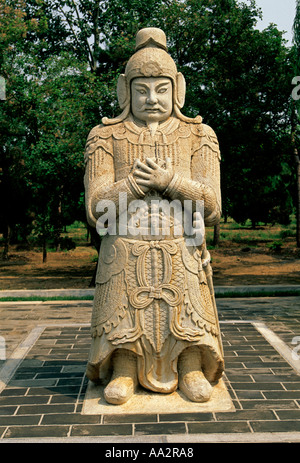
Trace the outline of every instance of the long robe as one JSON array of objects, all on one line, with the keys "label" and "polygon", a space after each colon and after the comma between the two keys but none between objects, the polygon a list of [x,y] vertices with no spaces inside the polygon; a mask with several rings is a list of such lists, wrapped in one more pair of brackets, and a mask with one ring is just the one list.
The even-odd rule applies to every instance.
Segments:
[{"label": "long robe", "polygon": [[[155,231],[143,228],[140,215],[133,231],[130,227],[125,235],[117,224],[115,235],[107,234],[102,239],[97,271],[91,328],[92,342],[86,374],[93,382],[109,377],[112,354],[117,349],[125,349],[136,353],[138,377],[141,385],[150,390],[167,393],[175,390],[178,385],[177,357],[189,346],[199,346],[203,372],[210,382],[217,381],[223,373],[224,365],[222,345],[212,282],[212,274],[205,240],[192,246],[184,228],[178,234],[173,210],[168,217],[150,208],[152,201],[176,200],[183,205],[188,200],[194,212],[200,200],[204,206],[204,221],[206,226],[212,226],[219,221],[221,210],[220,179],[220,152],[216,135],[210,127],[202,123],[188,123],[172,117],[160,125],[153,136],[147,127],[138,124],[130,115],[126,120],[115,125],[97,126],[90,133],[87,141],[85,156],[86,165],[85,182],[87,219],[90,225],[95,227],[101,214],[97,210],[98,201],[111,200],[115,206],[117,219],[124,218],[124,206],[120,207],[120,197],[125,198],[129,210],[133,201],[142,200],[149,206],[145,213],[147,220],[156,219],[157,226]],[[169,158],[172,163],[174,175],[169,185],[163,193],[151,191],[145,195],[138,186],[132,174],[134,159],[144,160],[149,156],[163,163]],[[136,217],[134,212],[126,213],[125,219],[132,223]],[[169,227],[166,235],[165,224]]]}]

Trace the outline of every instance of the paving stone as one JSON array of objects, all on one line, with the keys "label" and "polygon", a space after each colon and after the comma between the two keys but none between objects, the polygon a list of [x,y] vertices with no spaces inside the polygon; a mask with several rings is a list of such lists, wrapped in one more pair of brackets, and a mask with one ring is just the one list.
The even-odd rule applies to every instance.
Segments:
[{"label": "paving stone", "polygon": [[262,368],[244,368],[246,367],[240,368],[231,368],[226,369],[226,375],[227,377],[234,376],[235,378],[239,378],[241,376],[250,375],[265,374],[269,374],[274,375],[270,368],[266,368],[264,365]]},{"label": "paving stone", "polygon": [[34,379],[34,378],[36,375],[36,373],[17,373],[13,376],[12,380],[17,380],[22,379],[20,380],[29,379]]},{"label": "paving stone", "polygon": [[64,373],[79,373],[84,374],[84,373],[86,369],[86,363],[84,362],[83,364],[75,365],[66,365],[62,367],[61,372]]},{"label": "paving stone", "polygon": [[173,422],[171,423],[170,422],[166,423],[142,424],[135,424],[135,435],[157,435],[164,434],[162,435],[173,434],[186,434],[186,429],[185,424],[180,422]]},{"label": "paving stone", "polygon": [[87,361],[88,359],[88,357],[87,352],[84,356],[82,353],[76,353],[78,354],[74,353],[75,354],[69,353],[68,358],[69,359],[81,359],[79,360],[83,359]]},{"label": "paving stone", "polygon": [[273,410],[237,410],[234,412],[229,412],[215,413],[216,421],[232,421],[247,420],[245,421],[252,420],[277,420],[277,416]]},{"label": "paving stone", "polygon": [[[236,396],[240,399],[264,399],[265,391],[263,395],[262,391],[254,390],[247,390],[245,391],[235,391]],[[284,390],[283,392],[285,392]]]},{"label": "paving stone", "polygon": [[259,410],[270,409],[294,409],[298,408],[296,403],[295,401],[287,400],[279,400],[271,399],[273,400],[268,400],[264,399],[266,400],[246,400],[240,401],[241,404],[243,409],[255,409]]},{"label": "paving stone", "polygon": [[269,367],[271,362],[275,366],[277,366],[278,362],[282,361],[282,359],[280,355],[275,354],[273,355],[261,355],[260,357],[263,362],[268,364]]},{"label": "paving stone", "polygon": [[58,414],[52,413],[50,414],[45,414],[42,419],[41,424],[43,425],[72,424],[99,424],[101,420],[101,415],[82,415],[78,413],[70,413]]},{"label": "paving stone", "polygon": [[296,374],[292,374],[288,376],[286,375],[263,374],[254,374],[253,377],[254,381],[258,383],[267,382],[293,382],[297,376]]},{"label": "paving stone", "polygon": [[226,355],[225,358],[225,364],[228,365],[229,365],[229,362],[232,366],[232,368],[238,367],[238,365],[242,364],[243,366],[244,362],[244,359],[241,359],[238,355],[234,354],[230,355]]},{"label": "paving stone", "polygon": [[82,378],[82,373],[80,372],[73,372],[67,373],[69,372],[63,373],[60,371],[54,372],[50,371],[49,373],[45,372],[36,374],[36,379],[53,378],[64,378],[68,379],[77,378]]},{"label": "paving stone", "polygon": [[253,378],[249,375],[247,374],[247,370],[245,370],[245,374],[237,374],[233,372],[226,372],[226,375],[230,382],[233,380],[236,381],[243,383],[254,383],[254,382]]},{"label": "paving stone", "polygon": [[6,397],[8,396],[1,397],[0,395],[0,408],[4,405],[16,405],[41,404],[45,404],[48,402],[49,398],[48,396],[24,396]]},{"label": "paving stone", "polygon": [[130,436],[133,432],[131,424],[110,425],[101,425],[72,425],[70,436],[126,436]]},{"label": "paving stone", "polygon": [[277,414],[280,420],[300,420],[300,409],[295,409],[297,410],[276,410],[276,414]]},{"label": "paving stone", "polygon": [[238,361],[238,358],[236,362],[234,361],[228,360],[228,357],[226,357],[225,362],[226,360],[225,367],[226,368],[236,368],[234,367],[239,368],[246,368],[243,363]]},{"label": "paving stone", "polygon": [[237,410],[242,409],[242,405],[241,405],[239,400],[235,399],[232,399],[233,407]]},{"label": "paving stone", "polygon": [[247,422],[239,421],[232,421],[228,423],[226,422],[195,422],[187,424],[189,433],[237,433],[250,432],[251,430]]},{"label": "paving stone", "polygon": [[41,379],[37,380],[35,379],[29,380],[23,379],[25,380],[11,380],[8,384],[12,387],[33,387],[33,386],[37,387],[39,386],[44,387],[48,387],[55,386],[57,382],[57,379]]},{"label": "paving stone", "polygon": [[250,424],[254,432],[299,432],[300,430],[300,421],[292,420],[294,421],[264,421],[254,422],[250,421]]},{"label": "paving stone", "polygon": [[234,379],[230,381],[233,388],[235,391],[242,390],[254,390],[258,391],[275,390],[284,390],[284,387],[282,383],[265,383],[261,384],[253,382],[252,383],[240,382],[235,382]]},{"label": "paving stone", "polygon": [[[222,336],[225,354],[225,382],[235,407],[234,411],[218,413],[170,413],[159,415],[114,415],[109,416],[81,415],[82,405],[87,383],[86,378],[82,386],[90,344],[90,330],[89,326],[67,327],[48,327],[22,362],[8,385],[0,395],[0,439],[4,437],[65,437],[68,433],[72,436],[118,436],[173,434],[216,433],[297,432],[300,421],[300,377],[250,323],[242,324],[221,323]],[[300,298],[257,298],[251,299],[217,300],[221,320],[261,320],[289,345],[293,337],[300,334]],[[76,321],[82,323],[90,319],[92,303],[84,304],[77,302],[73,304],[33,304],[19,309],[8,304],[6,312],[0,304],[0,316],[4,313],[4,331],[10,335],[10,352],[29,334],[34,323],[68,323]]]},{"label": "paving stone", "polygon": [[27,395],[41,395],[45,394],[50,395],[60,395],[62,394],[68,396],[69,394],[72,398],[74,394],[78,394],[80,390],[80,386],[79,385],[73,386],[69,386],[63,385],[65,386],[58,386],[46,388],[40,387],[42,388],[36,387],[31,387],[28,392]]},{"label": "paving stone", "polygon": [[126,415],[104,415],[103,418],[103,424],[122,423],[137,423],[154,422],[154,423],[158,421],[158,416],[155,414],[128,414]]},{"label": "paving stone", "polygon": [[65,366],[69,366],[73,365],[77,366],[79,363],[78,361],[74,360],[73,361],[69,360],[47,360],[46,362],[45,360],[44,366],[52,366],[54,365],[63,367]]},{"label": "paving stone", "polygon": [[294,381],[287,383],[284,381],[282,383],[285,389],[290,390],[300,390],[300,381],[298,382],[294,382]]},{"label": "paving stone", "polygon": [[49,398],[49,404],[65,404],[76,403],[78,399],[78,394],[74,394],[73,396],[69,394],[67,395],[60,395],[56,394],[58,395],[54,395]]},{"label": "paving stone", "polygon": [[80,386],[82,379],[82,377],[69,377],[65,378],[59,378],[57,383],[57,387],[63,386],[67,386],[78,385]]},{"label": "paving stone", "polygon": [[17,408],[17,406],[1,406],[0,409],[0,416],[5,415],[12,415],[16,412]]},{"label": "paving stone", "polygon": [[246,345],[240,346],[240,342],[238,345],[232,346],[224,346],[224,350],[225,354],[228,352],[234,352],[241,353],[247,351],[247,352],[251,351],[251,353],[256,353],[251,345]]},{"label": "paving stone", "polygon": [[300,399],[300,391],[264,391],[264,393],[263,393],[266,399]]},{"label": "paving stone", "polygon": [[3,425],[7,426],[16,425],[38,425],[41,419],[41,415],[14,415],[12,416],[0,416],[0,426]]},{"label": "paving stone", "polygon": [[[272,368],[272,369],[275,373],[274,368],[274,362],[264,362],[262,359],[258,358],[254,360],[249,362],[243,362],[244,367],[248,369],[252,368],[256,368],[260,366],[262,366],[262,368]],[[278,360],[276,363],[276,367],[286,368],[286,363],[283,359],[282,361]]]},{"label": "paving stone", "polygon": [[12,397],[16,396],[25,395],[28,390],[28,388],[14,388],[6,387],[1,393],[1,397],[7,396]]},{"label": "paving stone", "polygon": [[[285,365],[281,365],[283,366],[279,368],[275,367],[271,367],[273,374],[278,375],[283,375],[283,374],[287,376],[291,376],[295,377],[295,372],[293,371],[291,367],[287,367],[287,366],[286,362]],[[299,375],[296,375],[296,378],[297,376],[300,381],[300,379]],[[299,365],[300,367],[300,362]]]},{"label": "paving stone", "polygon": [[74,412],[74,405],[72,404],[49,404],[47,405],[37,405],[33,406],[29,405],[20,406],[17,412],[17,414],[36,414],[57,413],[62,413],[64,414],[70,412]]},{"label": "paving stone", "polygon": [[214,418],[213,413],[207,413],[203,412],[205,413],[180,413],[160,414],[159,417],[159,421],[161,422],[170,421],[170,422],[174,421],[178,422],[183,421],[183,422],[196,421],[214,421]]},{"label": "paving stone", "polygon": [[39,438],[46,437],[66,437],[68,434],[70,426],[69,425],[65,426],[42,426],[10,426],[2,437],[9,438],[18,438],[39,437]]}]

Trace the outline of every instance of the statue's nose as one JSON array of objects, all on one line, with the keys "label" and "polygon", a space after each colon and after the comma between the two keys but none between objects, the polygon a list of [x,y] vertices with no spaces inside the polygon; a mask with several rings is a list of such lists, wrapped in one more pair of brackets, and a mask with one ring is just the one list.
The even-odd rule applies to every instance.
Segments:
[{"label": "statue's nose", "polygon": [[157,98],[157,94],[156,96],[155,92],[150,92],[148,96],[147,101],[148,103],[153,104],[157,103],[158,99]]}]

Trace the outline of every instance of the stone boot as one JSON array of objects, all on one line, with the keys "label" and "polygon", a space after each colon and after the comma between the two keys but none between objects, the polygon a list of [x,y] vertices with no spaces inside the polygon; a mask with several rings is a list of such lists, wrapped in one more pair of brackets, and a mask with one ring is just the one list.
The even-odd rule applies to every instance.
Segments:
[{"label": "stone boot", "polygon": [[136,357],[132,352],[125,350],[117,350],[114,355],[112,362],[113,368],[113,373],[110,381],[104,390],[104,396],[106,401],[112,404],[119,405],[128,401],[134,393],[138,382],[137,377]]},{"label": "stone boot", "polygon": [[213,388],[203,374],[201,367],[201,355],[199,349],[195,347],[188,348],[180,355],[178,363],[179,383],[179,388],[185,395],[189,399],[194,402],[205,402],[209,400],[211,396]]}]

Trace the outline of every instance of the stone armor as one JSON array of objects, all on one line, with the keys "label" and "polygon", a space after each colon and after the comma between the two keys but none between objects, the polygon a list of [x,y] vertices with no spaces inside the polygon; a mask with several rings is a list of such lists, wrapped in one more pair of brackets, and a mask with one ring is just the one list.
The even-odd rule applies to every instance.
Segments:
[{"label": "stone armor", "polygon": [[[102,239],[97,272],[92,321],[92,343],[86,375],[93,381],[109,379],[112,355],[117,349],[124,349],[135,354],[137,361],[137,371],[139,383],[148,390],[167,393],[174,391],[178,386],[178,358],[187,347],[197,347],[201,360],[202,371],[209,382],[218,381],[224,370],[223,353],[213,288],[209,254],[204,240],[199,246],[187,246],[187,237],[183,229],[181,236],[174,235],[174,216],[165,217],[171,227],[167,237],[161,230],[154,235],[137,227],[137,234],[122,236],[119,232],[114,236],[107,234]],[[220,178],[220,153],[217,138],[213,130],[198,119],[189,121],[173,116],[160,124],[153,135],[149,128],[139,123],[129,113],[122,121],[108,125],[99,125],[90,132],[86,145],[85,156],[86,167],[85,180],[87,217],[90,225],[95,227],[98,218],[97,201],[108,199],[114,202],[119,213],[119,193],[126,193],[127,203],[141,198],[148,203],[154,198],[180,201],[191,200],[194,207],[197,200],[204,201],[204,219],[206,227],[218,223],[221,213]],[[132,173],[134,161],[138,159],[144,162],[147,157],[155,158],[162,164],[169,158],[172,164],[174,175],[166,190],[161,193],[150,191],[145,195],[135,182]],[[160,213],[157,219],[162,220]]]}]

